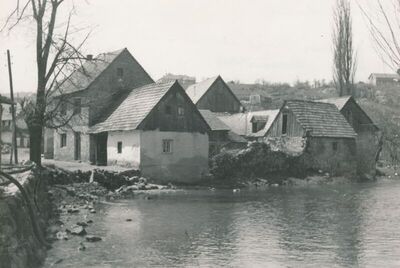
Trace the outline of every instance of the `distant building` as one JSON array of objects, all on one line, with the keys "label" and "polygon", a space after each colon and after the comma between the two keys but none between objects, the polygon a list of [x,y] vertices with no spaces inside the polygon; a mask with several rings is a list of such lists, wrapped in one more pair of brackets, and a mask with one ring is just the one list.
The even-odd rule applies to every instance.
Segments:
[{"label": "distant building", "polygon": [[357,134],[356,142],[357,146],[357,170],[359,175],[363,176],[367,175],[374,176],[376,171],[376,158],[378,150],[380,136],[381,134],[379,129],[367,114],[357,103],[352,96],[347,96],[345,97],[334,98],[319,100],[316,101],[321,102],[330,103],[335,105],[353,128]]},{"label": "distant building", "polygon": [[[2,104],[2,115],[1,122],[2,126],[1,131],[1,140],[3,144],[12,144],[12,140],[13,134],[12,123],[11,102]],[[26,124],[24,120],[21,116],[21,106],[18,104],[16,104],[16,117],[17,133],[16,131],[17,139],[17,146],[25,148],[25,147],[29,147],[29,132]]]},{"label": "distant building", "polygon": [[189,76],[185,75],[177,75],[169,73],[168,73],[158,80],[157,79],[157,83],[162,83],[178,81],[183,88],[185,89],[191,85],[195,84],[196,82],[196,78],[194,77]]},{"label": "distant building", "polygon": [[193,182],[208,174],[208,148],[209,144],[208,135],[210,128],[205,120],[186,94],[183,88],[176,81],[167,83],[156,83],[133,89],[117,108],[113,111],[109,117],[103,121],[96,124],[90,128],[90,133],[96,136],[96,161],[110,165],[121,165],[139,169],[144,176],[160,180],[189,182]]},{"label": "distant building", "polygon": [[378,73],[371,73],[368,79],[370,84],[376,86],[400,86],[400,75],[398,74]]},{"label": "distant building", "polygon": [[356,175],[357,161],[356,133],[334,104],[299,100],[291,100],[285,101],[271,126],[265,134],[266,138],[281,138],[297,140],[305,139],[305,151],[310,158],[307,164],[309,168],[316,170],[322,170],[334,175]]},{"label": "distant building", "polygon": [[220,112],[235,113],[244,111],[243,106],[239,100],[229,87],[221,77],[222,76],[215,76],[217,77],[210,78],[196,84],[189,86],[186,90],[186,92],[196,106],[200,109],[205,110],[209,110],[213,112],[222,113]]}]

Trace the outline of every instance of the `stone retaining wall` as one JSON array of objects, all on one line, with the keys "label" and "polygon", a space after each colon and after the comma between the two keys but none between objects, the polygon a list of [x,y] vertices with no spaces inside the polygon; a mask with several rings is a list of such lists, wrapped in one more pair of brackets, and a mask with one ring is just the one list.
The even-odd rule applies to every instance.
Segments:
[{"label": "stone retaining wall", "polygon": [[[46,248],[37,239],[34,234],[31,220],[30,220],[27,207],[18,189],[11,183],[9,187],[0,187],[0,266],[13,268],[32,267],[38,267],[44,259],[46,254]],[[44,232],[48,218],[49,218],[51,209],[44,181],[40,183],[37,188],[36,202],[33,202],[33,196],[35,185],[39,180],[38,175],[34,175],[33,172],[26,172],[17,177],[26,190],[33,203],[33,206],[36,210],[36,218],[44,234]]]}]

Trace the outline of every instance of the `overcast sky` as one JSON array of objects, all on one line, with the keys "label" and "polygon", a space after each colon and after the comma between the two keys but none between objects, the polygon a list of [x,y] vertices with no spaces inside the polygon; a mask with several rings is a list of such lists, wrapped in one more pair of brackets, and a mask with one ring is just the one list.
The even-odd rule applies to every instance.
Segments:
[{"label": "overcast sky", "polygon": [[[199,80],[219,74],[227,81],[234,80],[251,83],[258,79],[263,79],[273,82],[293,82],[297,79],[304,80],[322,79],[331,80],[332,74],[332,46],[331,41],[333,0],[177,0],[113,0],[100,0],[75,1],[77,11],[74,20],[75,24],[84,27],[92,28],[92,33],[84,49],[85,54],[96,54],[126,47],[155,80],[168,72],[195,76]],[[0,93],[9,92],[9,87],[6,60],[6,49],[10,49],[12,54],[14,82],[15,91],[34,91],[36,78],[33,25],[24,24],[13,32],[0,34]],[[358,7],[353,3],[353,23],[358,60],[357,80],[365,81],[371,72],[391,72],[380,60],[376,53],[369,33]],[[16,0],[0,0],[0,19],[3,23],[7,15],[15,4]],[[84,32],[75,38],[83,36]]]}]

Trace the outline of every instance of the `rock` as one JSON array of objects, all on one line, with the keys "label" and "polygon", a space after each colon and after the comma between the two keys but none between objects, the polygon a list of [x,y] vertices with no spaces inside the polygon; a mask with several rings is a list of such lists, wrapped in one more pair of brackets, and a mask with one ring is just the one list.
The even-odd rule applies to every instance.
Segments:
[{"label": "rock", "polygon": [[91,236],[86,236],[86,241],[89,242],[97,242],[102,240],[102,239],[101,237],[93,236],[89,235]]},{"label": "rock", "polygon": [[88,225],[89,224],[93,223],[93,220],[87,220]]},{"label": "rock", "polygon": [[72,214],[73,213],[79,213],[79,209],[75,208],[71,208],[67,209],[67,212]]},{"label": "rock", "polygon": [[152,184],[149,184],[145,185],[145,190],[153,190],[158,189],[160,188],[156,185]]},{"label": "rock", "polygon": [[239,193],[240,191],[240,189],[233,189],[233,193]]},{"label": "rock", "polygon": [[76,235],[83,236],[87,234],[86,230],[81,226],[77,225],[73,226],[71,229],[71,233],[72,235]]},{"label": "rock", "polygon": [[147,184],[147,179],[143,177],[140,177],[138,182],[142,184],[146,184],[145,185]]},{"label": "rock", "polygon": [[90,209],[89,212],[92,213],[96,213],[96,210],[94,209]]},{"label": "rock", "polygon": [[56,238],[59,240],[68,240],[68,237],[67,232],[60,231],[56,233]]},{"label": "rock", "polygon": [[143,183],[138,183],[137,186],[139,190],[146,190],[146,185]]},{"label": "rock", "polygon": [[273,187],[278,187],[280,185],[276,183],[275,183],[270,185]]},{"label": "rock", "polygon": [[58,264],[62,262],[63,260],[64,259],[59,259],[55,262],[54,262],[52,266],[55,266],[53,265]]},{"label": "rock", "polygon": [[129,218],[125,220],[128,222],[131,222],[133,220]]},{"label": "rock", "polygon": [[84,227],[87,227],[89,225],[85,222],[77,222],[76,225]]},{"label": "rock", "polygon": [[80,242],[80,246],[78,248],[79,251],[82,251],[86,250],[86,247],[83,242]]}]

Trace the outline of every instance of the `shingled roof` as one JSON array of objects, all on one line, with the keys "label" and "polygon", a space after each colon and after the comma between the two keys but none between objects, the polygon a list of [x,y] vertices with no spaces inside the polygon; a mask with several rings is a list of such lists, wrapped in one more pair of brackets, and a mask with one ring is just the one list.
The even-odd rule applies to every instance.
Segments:
[{"label": "shingled roof", "polygon": [[217,77],[213,77],[200,82],[192,85],[187,88],[186,91],[187,94],[195,104],[201,99],[201,98],[209,89],[220,76],[215,76]]},{"label": "shingled roof", "polygon": [[109,131],[135,130],[151,111],[159,102],[163,96],[167,93],[176,82],[168,82],[166,83],[155,83],[133,89],[125,99],[106,120],[91,127],[89,132],[93,133],[97,133]]},{"label": "shingled roof", "polygon": [[330,103],[335,105],[341,111],[346,104],[351,98],[351,96],[343,96],[345,97],[340,97],[324,99],[316,100],[316,102]]},{"label": "shingled roof", "polygon": [[212,131],[227,131],[231,129],[223,122],[218,118],[216,114],[215,114],[209,110],[199,110],[201,114],[207,123],[210,127]]},{"label": "shingled roof", "polygon": [[283,109],[288,109],[293,112],[297,120],[306,131],[310,131],[310,135],[314,137],[325,137],[348,138],[355,138],[357,134],[350,125],[334,104],[328,103],[298,100],[289,100],[284,102]]},{"label": "shingled roof", "polygon": [[12,103],[11,99],[10,99],[7,97],[0,95],[0,103],[9,104],[11,105]]}]

